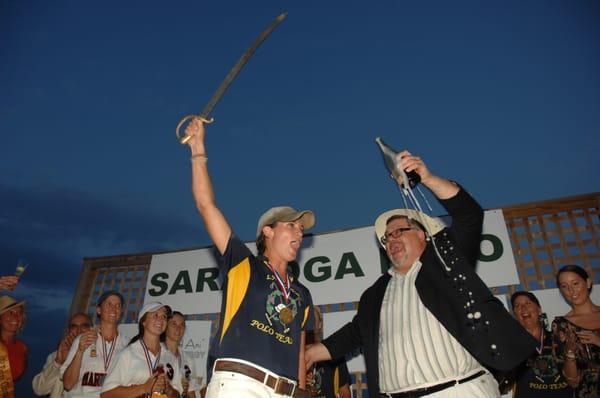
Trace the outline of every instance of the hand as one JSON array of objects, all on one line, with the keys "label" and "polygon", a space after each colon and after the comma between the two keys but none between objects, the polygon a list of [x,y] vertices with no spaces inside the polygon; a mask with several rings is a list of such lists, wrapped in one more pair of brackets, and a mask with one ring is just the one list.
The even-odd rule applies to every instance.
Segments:
[{"label": "hand", "polygon": [[73,342],[77,334],[71,333],[67,333],[60,342],[57,350],[57,354],[55,360],[55,362],[59,364],[63,364],[67,356]]},{"label": "hand", "polygon": [[596,346],[600,346],[600,336],[595,333],[595,332],[587,330],[583,330],[576,333],[578,337],[583,344],[591,344]]},{"label": "hand", "polygon": [[146,382],[142,384],[142,389],[144,394],[150,394],[152,393],[152,389],[154,385],[155,376],[152,376],[148,378]]},{"label": "hand", "polygon": [[[205,131],[204,124],[200,118],[195,117],[188,125],[185,130],[185,134],[191,137],[187,142],[191,149],[192,149],[192,153],[204,153],[204,148],[203,148],[205,136]],[[195,149],[201,149],[201,152],[196,152]]]},{"label": "hand", "polygon": [[406,150],[404,150],[396,155],[396,159],[400,166],[399,167],[406,172],[414,171],[421,177],[421,181],[425,184],[431,175],[431,174],[425,164],[420,157],[414,156]]},{"label": "hand", "polygon": [[19,279],[17,276],[11,276],[1,276],[0,279],[0,290],[14,291],[12,290],[14,290]]},{"label": "hand", "polygon": [[79,343],[78,350],[79,351],[83,353],[86,349],[94,343],[96,342],[97,338],[97,333],[95,329],[93,328],[86,332],[82,333],[80,339]]}]

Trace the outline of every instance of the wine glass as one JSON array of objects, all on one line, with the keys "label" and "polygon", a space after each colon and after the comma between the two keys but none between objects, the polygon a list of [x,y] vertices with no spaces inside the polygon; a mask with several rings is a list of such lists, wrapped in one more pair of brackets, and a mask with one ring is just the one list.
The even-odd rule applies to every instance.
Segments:
[{"label": "wine glass", "polygon": [[20,277],[28,266],[29,265],[25,259],[21,258],[18,261],[15,272],[14,276]]}]

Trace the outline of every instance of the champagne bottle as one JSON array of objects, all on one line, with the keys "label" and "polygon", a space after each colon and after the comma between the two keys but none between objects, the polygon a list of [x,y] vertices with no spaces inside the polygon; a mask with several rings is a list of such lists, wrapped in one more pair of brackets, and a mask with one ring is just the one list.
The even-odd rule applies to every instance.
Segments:
[{"label": "champagne bottle", "polygon": [[402,181],[402,184],[408,183],[411,189],[418,185],[421,180],[419,174],[414,171],[406,172],[400,168],[396,158],[398,152],[385,143],[380,137],[377,137],[375,141],[378,144],[384,159],[384,163],[394,179]]}]

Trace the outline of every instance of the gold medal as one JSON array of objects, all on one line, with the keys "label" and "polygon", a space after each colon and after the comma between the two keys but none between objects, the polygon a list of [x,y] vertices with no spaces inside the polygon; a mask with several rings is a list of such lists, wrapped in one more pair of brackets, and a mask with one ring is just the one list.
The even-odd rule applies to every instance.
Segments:
[{"label": "gold medal", "polygon": [[293,312],[290,308],[286,307],[285,307],[280,310],[279,314],[279,318],[285,325],[292,323],[292,322],[294,318]]}]

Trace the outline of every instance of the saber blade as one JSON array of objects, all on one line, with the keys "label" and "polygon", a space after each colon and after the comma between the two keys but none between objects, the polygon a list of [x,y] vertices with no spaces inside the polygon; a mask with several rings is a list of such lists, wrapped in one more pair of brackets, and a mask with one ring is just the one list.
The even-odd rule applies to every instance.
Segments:
[{"label": "saber blade", "polygon": [[187,115],[180,120],[176,129],[176,136],[181,144],[185,144],[190,138],[189,136],[180,134],[180,130],[183,125],[195,117],[199,118],[206,123],[211,123],[215,120],[210,118],[210,114],[223,95],[227,90],[233,81],[254,53],[279,24],[286,18],[288,12],[284,12],[275,18],[267,28],[257,37],[253,43],[242,55],[237,62],[231,69],[199,115]]}]

